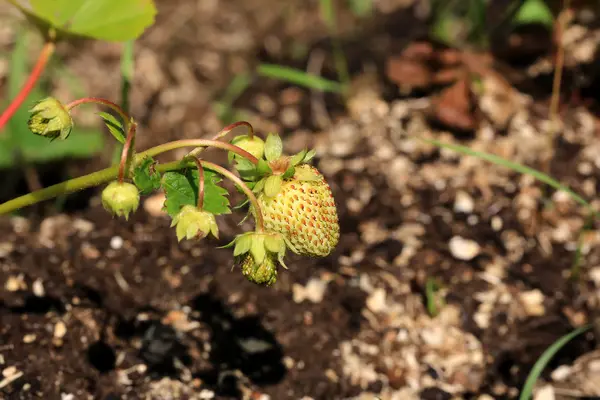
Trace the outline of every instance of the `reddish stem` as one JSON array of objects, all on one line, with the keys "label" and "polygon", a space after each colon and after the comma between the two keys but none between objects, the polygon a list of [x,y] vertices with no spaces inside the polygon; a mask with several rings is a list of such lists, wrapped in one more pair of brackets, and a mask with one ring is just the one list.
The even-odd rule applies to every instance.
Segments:
[{"label": "reddish stem", "polygon": [[131,119],[127,112],[124,111],[122,107],[115,103],[108,100],[102,98],[92,97],[86,97],[71,102],[64,106],[69,111],[78,106],[83,104],[87,104],[92,103],[106,106],[114,111],[119,114],[125,124],[129,123]]},{"label": "reddish stem", "polygon": [[52,42],[47,42],[42,49],[34,67],[25,83],[17,95],[0,116],[0,131],[5,126],[24,101],[35,86],[36,83],[40,77],[55,49],[55,44]]},{"label": "reddish stem", "polygon": [[199,177],[198,194],[198,198],[197,207],[199,210],[203,210],[204,200],[204,188],[205,184],[204,175],[204,170],[202,165],[202,161],[198,158],[196,157],[192,157],[198,168]]},{"label": "reddish stem", "polygon": [[118,182],[123,183],[130,161],[131,157],[130,156],[134,142],[137,126],[136,122],[131,122],[130,126],[125,143],[122,150],[120,164],[119,163]]},{"label": "reddish stem", "polygon": [[239,121],[234,123],[233,123],[223,128],[212,140],[217,140],[225,136],[235,129],[236,128],[240,126],[245,126],[247,127],[249,132],[248,135],[251,140],[254,136],[254,132],[253,127],[249,122],[245,121]]}]

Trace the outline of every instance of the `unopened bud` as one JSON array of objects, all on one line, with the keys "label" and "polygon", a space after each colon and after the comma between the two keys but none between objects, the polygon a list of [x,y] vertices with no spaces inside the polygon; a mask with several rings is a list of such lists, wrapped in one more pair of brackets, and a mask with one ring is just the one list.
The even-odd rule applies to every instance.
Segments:
[{"label": "unopened bud", "polygon": [[189,240],[194,238],[201,239],[211,234],[216,238],[218,238],[218,226],[214,214],[206,211],[200,210],[196,207],[190,205],[186,205],[181,210],[173,219],[171,226],[176,226],[176,234],[179,242],[185,238]]},{"label": "unopened bud", "polygon": [[69,136],[74,124],[69,112],[59,101],[50,97],[37,102],[33,108],[28,111],[31,113],[28,123],[29,129],[35,134],[54,139],[59,138],[63,140]]},{"label": "unopened bud", "polygon": [[136,211],[139,205],[140,199],[138,188],[131,183],[114,181],[105,188],[102,193],[102,204],[106,210],[117,216],[124,216],[127,220],[130,214],[130,213]]}]

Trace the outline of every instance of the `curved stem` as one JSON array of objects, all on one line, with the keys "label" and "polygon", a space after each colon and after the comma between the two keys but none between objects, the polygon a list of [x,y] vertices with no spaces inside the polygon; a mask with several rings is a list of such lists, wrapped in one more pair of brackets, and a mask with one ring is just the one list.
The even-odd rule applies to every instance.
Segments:
[{"label": "curved stem", "polygon": [[264,231],[264,220],[261,208],[255,195],[249,187],[237,176],[227,169],[217,164],[212,163],[207,161],[202,161],[202,164],[209,169],[213,170],[218,173],[227,178],[241,188],[248,198],[255,210],[256,227],[256,231],[260,233]]},{"label": "curved stem", "polygon": [[17,95],[0,116],[0,130],[4,127],[21,105],[35,86],[35,85],[45,68],[49,60],[55,49],[55,45],[52,41],[48,41],[43,47],[34,67],[25,83]]},{"label": "curved stem", "polygon": [[131,124],[131,118],[127,112],[121,107],[117,104],[108,100],[102,98],[90,97],[86,97],[71,102],[65,105],[65,108],[69,111],[80,105],[84,104],[88,104],[92,103],[102,105],[112,109],[114,111],[122,118],[125,124]]},{"label": "curved stem", "polygon": [[[245,121],[239,121],[229,125],[225,127],[211,139],[216,141],[222,138],[231,132],[236,128],[240,126],[246,126],[248,129],[248,136],[251,140],[254,136],[254,131],[253,127],[249,122]],[[191,151],[188,155],[191,156],[198,156],[204,149],[202,146]]]},{"label": "curved stem", "polygon": [[235,129],[236,128],[240,126],[246,126],[248,129],[248,135],[251,140],[254,136],[254,131],[253,127],[249,122],[245,121],[240,121],[233,123],[225,127],[218,133],[213,138],[213,140],[217,140],[225,136]]},{"label": "curved stem", "polygon": [[126,141],[124,145],[121,153],[121,157],[119,167],[118,179],[121,184],[129,173],[130,166],[132,158],[136,132],[137,126],[135,122],[129,123],[129,129]]},{"label": "curved stem", "polygon": [[[159,145],[149,149],[139,154],[140,157],[155,156],[162,153],[180,148],[191,147],[212,147],[230,151],[235,153],[247,159],[254,164],[257,165],[259,160],[250,153],[232,144],[215,140],[203,139],[187,139],[185,140],[179,140]],[[192,154],[188,155],[192,157]]]},{"label": "curved stem", "polygon": [[204,188],[205,184],[204,175],[204,170],[202,165],[202,161],[197,157],[191,157],[194,162],[196,163],[198,170],[199,175],[198,190],[198,197],[197,206],[198,210],[202,210],[204,205]]}]

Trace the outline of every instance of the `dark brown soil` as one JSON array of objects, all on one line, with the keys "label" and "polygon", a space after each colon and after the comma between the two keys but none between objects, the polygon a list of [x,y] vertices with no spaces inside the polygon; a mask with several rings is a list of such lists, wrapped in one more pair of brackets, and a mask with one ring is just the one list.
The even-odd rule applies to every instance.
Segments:
[{"label": "dark brown soil", "polygon": [[[341,6],[342,41],[353,78],[353,90],[346,100],[259,78],[232,105],[261,132],[282,131],[289,152],[308,146],[318,148],[316,163],[329,181],[338,205],[342,236],[335,253],[324,259],[290,258],[272,289],[251,285],[233,265],[231,250],[218,248],[240,232],[241,214],[220,219],[220,241],[178,243],[167,219],[141,209],[128,221],[111,219],[99,204],[96,189],[73,197],[59,212],[50,204],[24,210],[23,217],[2,217],[0,226],[0,398],[5,399],[351,399],[465,399],[516,398],[533,364],[545,349],[563,335],[598,318],[600,307],[600,239],[594,222],[581,234],[588,217],[587,210],[544,186],[501,167],[433,148],[416,138],[436,138],[503,155],[515,161],[543,169],[545,155],[548,83],[498,50],[497,69],[508,82],[535,97],[508,90],[492,72],[483,94],[444,100],[443,91],[448,85],[387,73],[388,59],[395,56],[394,67],[434,75],[447,68],[472,71],[467,61],[448,66],[434,57],[452,56],[442,46],[430,45],[434,55],[425,64],[401,52],[425,36],[426,26],[416,10],[400,2],[391,9],[382,4],[374,20],[359,21]],[[330,40],[312,2],[233,1],[199,2],[181,1],[161,2],[157,25],[141,39],[136,50],[139,71],[132,89],[132,113],[140,118],[140,148],[177,138],[210,136],[223,125],[213,109],[232,77],[263,61],[306,68],[312,57],[326,56],[319,73],[334,79]],[[563,105],[562,122],[550,168],[551,175],[592,201],[597,197],[600,163],[592,92],[596,60],[567,70],[567,81],[583,70],[588,78],[582,95],[592,108]],[[542,378],[557,395],[600,396],[597,339],[592,332],[574,339],[552,361]],[[60,53],[94,96],[118,98],[118,47],[104,44],[62,46]],[[90,171],[105,161],[107,157],[55,166],[42,175],[44,185],[52,183],[60,174]],[[438,282],[437,315],[428,314],[428,284]],[[583,254],[577,278],[571,272],[579,250]],[[536,46],[534,61],[550,56]],[[25,189],[19,182],[2,198]],[[569,372],[560,379],[552,372],[560,367]],[[467,117],[468,125],[457,123],[457,112]],[[592,23],[584,29],[599,37]],[[60,80],[55,90],[66,93]]]}]

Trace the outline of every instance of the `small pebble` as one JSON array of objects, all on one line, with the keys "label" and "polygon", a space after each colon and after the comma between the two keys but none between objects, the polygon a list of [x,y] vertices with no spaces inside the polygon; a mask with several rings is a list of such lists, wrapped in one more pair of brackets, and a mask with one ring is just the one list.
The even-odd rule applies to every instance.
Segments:
[{"label": "small pebble", "polygon": [[456,258],[460,260],[468,261],[473,259],[479,254],[481,249],[479,244],[472,240],[466,239],[459,236],[455,236],[449,240],[449,249],[452,255]]},{"label": "small pebble", "polygon": [[37,297],[44,297],[45,295],[45,289],[42,280],[38,278],[33,282],[32,287],[33,294]]},{"label": "small pebble", "polygon": [[594,282],[594,285],[598,288],[600,288],[600,266],[597,266],[590,269],[589,274],[590,279]]},{"label": "small pebble", "polygon": [[17,373],[17,369],[15,366],[11,366],[4,369],[3,368],[2,374],[4,378],[8,378],[16,374]]},{"label": "small pebble", "polygon": [[524,309],[525,313],[529,316],[542,316],[545,312],[545,308],[543,304],[544,296],[542,292],[538,289],[527,291],[519,294],[519,297]]},{"label": "small pebble", "polygon": [[10,242],[3,242],[5,243],[0,243],[0,258],[4,258],[8,256],[14,249],[14,245]]},{"label": "small pebble", "polygon": [[110,241],[110,247],[115,250],[118,250],[122,248],[124,243],[123,239],[119,236],[113,236]]},{"label": "small pebble", "polygon": [[454,204],[454,211],[467,214],[472,212],[474,208],[474,202],[471,196],[467,193],[463,191],[457,191]]},{"label": "small pebble", "polygon": [[60,321],[55,324],[53,336],[58,339],[62,339],[65,335],[67,331],[66,324],[62,321]]},{"label": "small pebble", "polygon": [[30,344],[28,343],[32,343],[36,340],[37,336],[34,334],[26,334],[23,338],[23,343]]},{"label": "small pebble", "polygon": [[549,384],[542,387],[538,390],[536,392],[533,398],[535,400],[555,400],[555,393],[554,389],[552,385]]},{"label": "small pebble", "polygon": [[368,309],[375,313],[383,312],[386,308],[386,291],[382,288],[377,288],[370,294],[366,301],[366,305]]},{"label": "small pebble", "polygon": [[21,290],[25,290],[27,289],[27,285],[24,280],[24,276],[23,275],[20,275],[16,276],[10,276],[7,280],[5,284],[5,289],[10,292],[15,292]]},{"label": "small pebble", "polygon": [[498,216],[493,216],[491,219],[491,226],[493,230],[497,232],[501,230],[503,226],[503,222],[501,218]]},{"label": "small pebble", "polygon": [[572,371],[572,367],[567,365],[562,365],[557,368],[551,373],[551,377],[553,381],[558,382],[564,381],[566,379],[571,375]]},{"label": "small pebble", "polygon": [[296,303],[300,303],[306,299],[314,303],[319,303],[323,300],[324,296],[327,286],[327,282],[320,279],[315,278],[311,278],[305,287],[301,285],[297,284],[293,284],[293,298]]},{"label": "small pebble", "polygon": [[215,397],[215,393],[212,391],[207,389],[203,389],[199,394],[199,398],[204,400],[205,399],[207,400],[212,399]]}]

